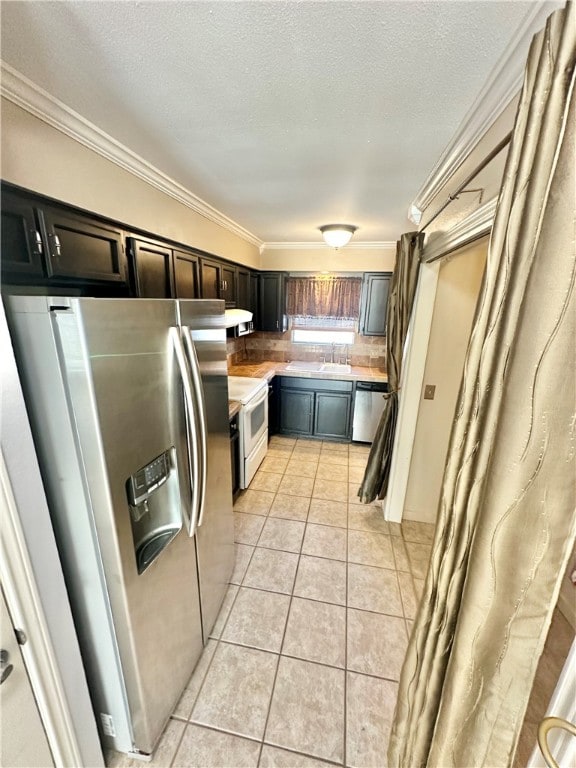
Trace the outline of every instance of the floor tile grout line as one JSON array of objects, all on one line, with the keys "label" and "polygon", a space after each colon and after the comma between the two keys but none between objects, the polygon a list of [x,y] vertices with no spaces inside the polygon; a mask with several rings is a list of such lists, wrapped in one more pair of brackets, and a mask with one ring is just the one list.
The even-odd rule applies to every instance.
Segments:
[{"label": "floor tile grout line", "polygon": [[[347,739],[348,717],[348,621],[349,599],[349,551],[348,547],[349,537],[349,528],[347,524],[346,529],[346,563],[345,586],[345,599],[346,603],[345,612],[345,654],[344,665],[345,669],[344,674],[344,722],[343,745],[343,766],[346,766],[348,762],[348,746]],[[349,513],[347,509],[347,523],[348,522]]]},{"label": "floor tile grout line", "polygon": [[258,766],[260,765],[261,757],[271,712],[275,691],[282,652],[284,646],[287,629],[294,597],[294,591],[300,563],[301,555],[300,551],[294,575],[288,608],[281,643],[273,682],[263,731],[261,744],[258,759]]}]

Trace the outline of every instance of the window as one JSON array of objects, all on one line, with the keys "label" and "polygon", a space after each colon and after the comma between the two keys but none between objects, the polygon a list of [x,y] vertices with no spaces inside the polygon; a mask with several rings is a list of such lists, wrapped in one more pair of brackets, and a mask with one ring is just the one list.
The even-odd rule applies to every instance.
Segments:
[{"label": "window", "polygon": [[354,342],[354,331],[346,331],[323,329],[325,330],[293,329],[292,334],[292,341],[296,343],[319,344],[333,344],[352,345]]}]

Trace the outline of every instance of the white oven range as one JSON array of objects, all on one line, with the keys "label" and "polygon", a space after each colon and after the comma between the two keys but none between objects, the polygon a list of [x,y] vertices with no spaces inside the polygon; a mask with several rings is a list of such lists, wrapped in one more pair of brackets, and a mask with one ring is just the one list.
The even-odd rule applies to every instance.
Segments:
[{"label": "white oven range", "polygon": [[229,399],[241,402],[241,408],[239,415],[240,471],[240,488],[246,489],[267,453],[268,441],[268,382],[264,379],[246,377],[228,376]]}]

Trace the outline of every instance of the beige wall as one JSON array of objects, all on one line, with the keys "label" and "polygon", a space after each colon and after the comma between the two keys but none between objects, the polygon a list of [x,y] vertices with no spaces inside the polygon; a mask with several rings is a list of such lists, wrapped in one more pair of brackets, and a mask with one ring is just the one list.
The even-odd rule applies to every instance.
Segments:
[{"label": "beige wall", "polygon": [[488,239],[484,238],[447,258],[440,268],[425,369],[424,384],[436,385],[435,400],[424,400],[422,390],[406,495],[404,514],[406,519],[435,523],[450,432],[462,374],[465,355],[487,255]]},{"label": "beige wall", "polygon": [[133,227],[195,247],[254,268],[260,268],[260,253],[257,247],[191,209],[7,100],[2,98],[2,178],[6,181],[119,221]]},{"label": "beige wall", "polygon": [[396,250],[395,244],[388,247],[376,248],[354,248],[353,244],[339,250],[335,250],[324,245],[309,248],[263,249],[261,261],[261,268],[265,270],[294,271],[326,271],[349,272],[376,271],[393,271],[395,262]]}]

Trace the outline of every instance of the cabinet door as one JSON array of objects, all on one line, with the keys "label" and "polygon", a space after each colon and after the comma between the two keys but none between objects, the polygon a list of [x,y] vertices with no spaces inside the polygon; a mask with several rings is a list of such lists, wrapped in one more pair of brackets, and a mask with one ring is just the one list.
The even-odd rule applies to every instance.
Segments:
[{"label": "cabinet door", "polygon": [[237,278],[237,305],[239,308],[251,311],[250,290],[251,284],[249,271],[238,267],[236,278]]},{"label": "cabinet door", "polygon": [[382,336],[386,334],[386,317],[389,289],[392,273],[365,273],[364,278],[361,305],[361,318],[360,322],[361,334],[369,336]]},{"label": "cabinet door", "polygon": [[205,259],[200,259],[200,266],[201,297],[207,299],[221,299],[221,274],[220,265],[214,262],[209,261]]},{"label": "cabinet door", "polygon": [[253,313],[254,328],[259,329],[259,324],[258,320],[259,316],[259,284],[260,282],[258,273],[252,272],[250,274],[250,297],[248,309]]},{"label": "cabinet door", "polygon": [[129,247],[132,265],[134,288],[135,295],[142,298],[174,298],[174,288],[172,250],[159,244],[138,240],[134,238],[129,238]]},{"label": "cabinet door", "polygon": [[280,412],[280,432],[285,433],[294,434],[311,435],[313,427],[314,407],[314,392],[292,390],[288,389],[281,389],[280,395],[281,399]]},{"label": "cabinet door", "polygon": [[1,202],[1,259],[2,271],[4,280],[14,277],[16,280],[26,278],[42,278],[43,274],[42,258],[44,246],[33,205],[14,194],[3,190]]},{"label": "cabinet door", "polygon": [[174,250],[175,288],[177,298],[183,298],[194,299],[199,298],[198,279],[198,258],[192,254]]},{"label": "cabinet door", "polygon": [[274,272],[265,273],[260,274],[260,284],[258,330],[267,331],[285,331],[285,277],[284,273]]},{"label": "cabinet door", "polygon": [[236,307],[236,274],[238,268],[226,265],[221,265],[221,298],[225,300],[225,306],[228,308]]},{"label": "cabinet door", "polygon": [[127,278],[125,258],[122,245],[122,233],[120,229],[67,211],[61,211],[55,208],[43,208],[40,212],[40,218],[43,223],[47,240],[46,262],[48,277],[53,280],[64,278],[86,281],[126,282]]},{"label": "cabinet door", "polygon": [[344,393],[317,392],[315,403],[314,436],[346,440],[350,439],[350,427],[351,395]]}]

